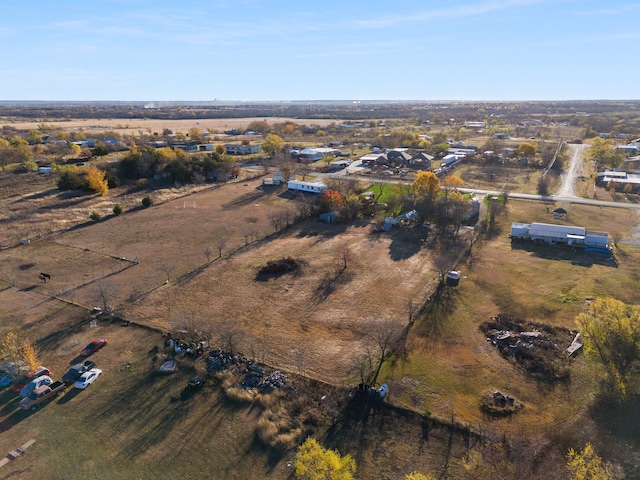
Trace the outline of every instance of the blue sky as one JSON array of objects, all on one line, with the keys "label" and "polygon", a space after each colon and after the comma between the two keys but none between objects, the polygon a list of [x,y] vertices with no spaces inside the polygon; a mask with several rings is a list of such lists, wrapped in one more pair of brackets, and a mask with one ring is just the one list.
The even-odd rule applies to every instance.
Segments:
[{"label": "blue sky", "polygon": [[27,0],[0,3],[0,100],[118,100],[122,101],[297,100],[523,100],[640,99],[640,1],[558,0],[454,0],[450,1],[384,0],[264,1],[260,0],[164,1],[130,0],[76,1]]}]

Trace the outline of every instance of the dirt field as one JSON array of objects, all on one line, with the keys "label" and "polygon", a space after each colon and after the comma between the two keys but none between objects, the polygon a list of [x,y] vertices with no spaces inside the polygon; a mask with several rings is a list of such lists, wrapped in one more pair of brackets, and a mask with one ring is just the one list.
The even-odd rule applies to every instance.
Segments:
[{"label": "dirt field", "polygon": [[[276,240],[259,240],[238,251],[245,243],[244,235],[249,228],[262,238],[273,233],[268,220],[269,211],[286,206],[293,208],[292,202],[273,194],[258,191],[260,180],[255,180],[200,192],[187,198],[197,206],[185,208],[184,198],[143,210],[128,213],[94,225],[57,235],[51,249],[66,245],[68,255],[86,251],[137,260],[137,265],[109,278],[116,291],[114,305],[123,305],[131,299],[144,296],[124,309],[127,318],[167,330],[191,324],[209,323],[216,325],[233,322],[242,349],[246,351],[248,340],[262,339],[268,352],[266,360],[296,371],[301,357],[305,356],[305,372],[315,377],[345,379],[349,361],[366,330],[367,321],[387,317],[405,321],[407,301],[423,299],[433,283],[434,272],[430,267],[430,256],[416,237],[399,235],[383,236],[371,235],[368,223],[348,227],[324,225],[310,220],[279,234]],[[305,261],[302,274],[261,281],[256,279],[257,271],[266,261],[290,255]],[[74,300],[86,305],[95,304],[96,284],[74,289]],[[350,252],[349,266],[343,274],[336,275],[336,259],[346,245]],[[217,238],[228,238],[220,260],[215,243]],[[205,247],[211,247],[213,262],[206,267]],[[162,266],[173,265],[168,285]],[[101,268],[96,264],[92,269],[106,275],[111,267]],[[62,251],[55,258],[64,258]]]}]

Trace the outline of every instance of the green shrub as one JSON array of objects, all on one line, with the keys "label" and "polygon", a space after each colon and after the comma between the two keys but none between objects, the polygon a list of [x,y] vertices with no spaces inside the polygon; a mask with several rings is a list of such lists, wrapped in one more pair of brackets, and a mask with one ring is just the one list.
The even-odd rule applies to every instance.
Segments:
[{"label": "green shrub", "polygon": [[123,209],[121,205],[119,204],[117,204],[113,207],[113,211],[114,215],[118,216],[119,215],[123,212]]},{"label": "green shrub", "polygon": [[142,200],[142,205],[146,208],[147,208],[153,205],[153,200],[151,196],[147,195]]},{"label": "green shrub", "polygon": [[110,188],[115,188],[120,187],[121,183],[119,178],[114,174],[111,172],[107,171],[105,174],[105,178],[107,181],[109,189]]},{"label": "green shrub", "polygon": [[86,189],[87,185],[86,181],[80,174],[76,172],[71,169],[65,169],[60,176],[58,180],[57,185],[60,190],[65,190]]},{"label": "green shrub", "polygon": [[90,217],[93,220],[97,222],[98,221],[101,219],[101,215],[97,212],[93,211],[95,212],[91,212]]},{"label": "green shrub", "polygon": [[37,163],[31,160],[24,160],[22,164],[27,170],[33,172],[37,171],[38,167]]}]

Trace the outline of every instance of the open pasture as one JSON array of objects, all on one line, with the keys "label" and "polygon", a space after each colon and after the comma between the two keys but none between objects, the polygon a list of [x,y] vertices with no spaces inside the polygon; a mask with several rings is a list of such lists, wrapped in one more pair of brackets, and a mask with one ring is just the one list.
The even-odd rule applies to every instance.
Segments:
[{"label": "open pasture", "polygon": [[[87,315],[66,303],[48,298],[49,292],[6,286],[16,272],[30,279],[26,263],[55,266],[55,260],[66,264],[73,286],[109,273],[123,258],[138,264],[107,277],[118,313],[137,323],[174,331],[186,327],[209,332],[212,344],[224,346],[284,369],[340,385],[357,383],[351,367],[377,319],[389,318],[405,326],[409,316],[408,305],[430,296],[437,281],[434,253],[421,228],[373,235],[366,221],[346,226],[321,224],[310,218],[273,235],[268,213],[296,203],[275,191],[262,192],[259,179],[207,190],[56,235],[53,241],[41,240],[0,252],[4,256],[0,302],[8,325],[19,326],[42,346],[44,355],[59,372],[91,336],[109,335],[111,344],[98,355],[108,354],[105,397],[91,396],[77,414],[79,420],[91,418],[91,411],[107,411],[116,398],[123,412],[145,412],[138,418],[112,410],[91,424],[108,443],[109,458],[132,463],[151,476],[161,468],[176,476],[172,466],[192,448],[194,460],[187,472],[200,473],[211,470],[215,458],[228,478],[251,478],[248,457],[261,462],[260,478],[286,478],[285,463],[274,462],[252,441],[256,410],[240,408],[230,413],[219,402],[217,390],[207,390],[208,404],[179,403],[180,391],[190,372],[181,372],[178,384],[150,375],[156,333],[118,325],[70,326],[71,313]],[[592,261],[569,249],[529,248],[512,245],[508,238],[510,221],[562,223],[619,233],[624,237],[633,229],[637,214],[623,210],[566,205],[566,219],[553,219],[551,210],[558,206],[510,199],[507,216],[500,216],[493,236],[480,242],[460,266],[463,275],[459,286],[426,305],[425,314],[417,319],[407,340],[408,354],[385,364],[380,379],[391,385],[388,402],[471,425],[473,429],[507,434],[511,439],[566,433],[571,441],[593,440],[592,434],[604,427],[584,417],[595,387],[583,356],[572,361],[569,382],[550,383],[534,379],[499,355],[477,326],[500,312],[572,330],[575,316],[597,295],[611,295],[629,303],[640,303],[636,286],[640,273],[637,249],[626,245],[615,250],[617,262]],[[52,411],[66,420],[59,428],[71,448],[56,457],[54,473],[63,471],[74,461],[72,452],[83,441],[91,450],[79,460],[81,473],[103,466],[113,478],[129,478],[116,461],[109,469],[98,454],[99,446],[85,435],[72,440],[72,432],[83,424],[52,405]],[[495,419],[482,413],[479,406],[483,394],[496,390],[515,396],[525,407],[513,417]],[[42,428],[5,405],[1,423],[12,441],[25,436],[42,438]],[[304,261],[301,272],[268,277],[257,275],[265,262],[290,256]],[[74,291],[72,300],[84,305],[95,304],[97,284],[93,282]],[[224,460],[218,437],[232,446],[235,463]],[[47,464],[36,462],[23,478],[36,478]],[[195,422],[214,419],[219,426],[197,430]],[[219,260],[215,241],[224,237],[226,241]],[[5,257],[30,248],[28,258]],[[245,245],[247,229],[260,232]],[[624,450],[624,439],[614,438],[611,443]],[[154,404],[145,399],[148,392],[158,396]],[[132,372],[120,367],[131,358]],[[42,455],[55,455],[50,446]],[[173,450],[174,441],[184,449]],[[334,439],[334,445],[349,447]]]},{"label": "open pasture", "polygon": [[23,130],[38,129],[42,124],[49,125],[69,131],[84,131],[90,137],[92,132],[97,133],[112,131],[127,135],[147,134],[156,132],[161,134],[164,129],[186,133],[193,128],[210,131],[212,133],[221,133],[225,130],[236,128],[241,130],[247,127],[252,121],[264,121],[271,125],[275,123],[293,122],[302,125],[317,125],[324,126],[336,121],[332,119],[308,119],[277,117],[271,117],[257,118],[250,118],[175,119],[173,120],[145,119],[131,118],[133,119],[111,118],[77,119],[34,121],[17,120],[1,122],[17,129]]}]

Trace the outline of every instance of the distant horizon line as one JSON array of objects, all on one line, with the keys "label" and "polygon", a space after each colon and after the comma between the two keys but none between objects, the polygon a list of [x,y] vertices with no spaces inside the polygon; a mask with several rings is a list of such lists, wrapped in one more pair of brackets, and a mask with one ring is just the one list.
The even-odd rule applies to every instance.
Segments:
[{"label": "distant horizon line", "polygon": [[527,99],[495,100],[454,99],[442,100],[394,100],[390,99],[346,100],[335,99],[329,100],[222,100],[215,99],[211,100],[0,100],[0,105],[47,105],[52,104],[61,105],[98,104],[141,105],[150,108],[158,108],[164,106],[187,105],[237,105],[241,104],[248,105],[257,104],[262,105],[295,104],[355,105],[362,104],[430,104],[479,103],[495,104],[504,103],[518,103],[522,102],[533,103],[595,103],[628,102],[633,103],[640,102],[640,99],[603,99],[568,99],[560,100],[556,99],[536,100]]}]

